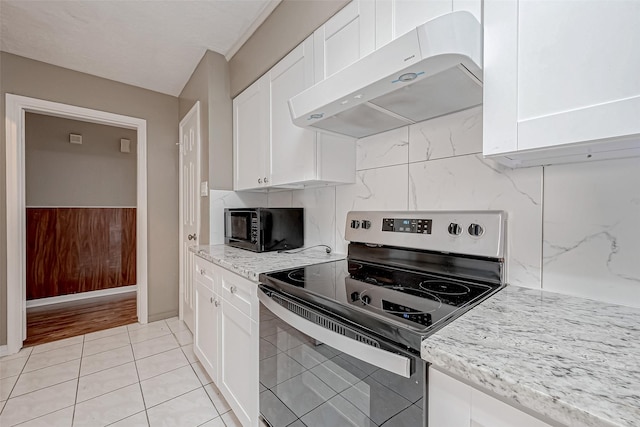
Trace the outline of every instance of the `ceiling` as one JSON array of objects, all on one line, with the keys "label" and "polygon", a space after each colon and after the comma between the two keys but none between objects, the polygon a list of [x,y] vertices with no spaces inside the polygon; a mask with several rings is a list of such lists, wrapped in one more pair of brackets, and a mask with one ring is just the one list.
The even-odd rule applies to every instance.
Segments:
[{"label": "ceiling", "polygon": [[229,59],[278,4],[280,0],[43,0],[0,0],[0,50],[44,62],[136,86],[171,95],[178,96],[207,49],[223,54]]}]

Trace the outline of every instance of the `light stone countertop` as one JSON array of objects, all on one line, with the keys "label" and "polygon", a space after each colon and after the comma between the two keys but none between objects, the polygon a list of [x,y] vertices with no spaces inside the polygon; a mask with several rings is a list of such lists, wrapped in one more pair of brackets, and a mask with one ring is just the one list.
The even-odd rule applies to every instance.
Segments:
[{"label": "light stone countertop", "polygon": [[[259,274],[265,272],[274,271],[339,260],[346,258],[346,254],[327,253],[323,247],[313,247],[301,252],[286,254],[288,253],[268,252],[258,253],[223,245],[201,245],[188,248],[197,255],[205,259],[229,270],[239,275],[257,283]],[[292,252],[298,250],[293,248]]]},{"label": "light stone countertop", "polygon": [[502,397],[568,426],[640,426],[640,309],[610,304],[564,295],[512,286],[508,286],[422,342],[422,358],[443,370]]}]

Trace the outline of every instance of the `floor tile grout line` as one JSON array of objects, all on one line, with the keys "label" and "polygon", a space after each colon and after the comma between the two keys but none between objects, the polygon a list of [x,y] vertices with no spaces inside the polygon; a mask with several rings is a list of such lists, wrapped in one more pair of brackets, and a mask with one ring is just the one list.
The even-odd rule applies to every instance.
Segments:
[{"label": "floor tile grout line", "polygon": [[71,425],[73,426],[75,420],[76,410],[77,401],[78,397],[79,387],[80,374],[81,372],[84,353],[85,334],[84,336],[83,334],[80,362],[78,369],[78,375],[76,385],[76,390],[73,407],[73,411],[71,421]]},{"label": "floor tile grout line", "polygon": [[[134,366],[136,370],[136,375],[138,379],[138,388],[139,388],[142,399],[143,406],[146,420],[147,420],[147,425],[150,426],[150,422],[147,410],[147,406],[144,394],[142,387],[140,376],[135,358],[135,353],[134,356]],[[133,352],[133,344],[131,344],[132,346],[132,354]]]},{"label": "floor tile grout line", "polygon": [[85,400],[78,402],[76,400],[76,405],[78,404],[82,404],[89,401],[99,398],[100,398],[110,393],[115,392],[134,385],[140,381],[137,381],[130,384],[125,385],[109,391],[95,396]]},{"label": "floor tile grout line", "polygon": [[30,358],[33,353],[33,349],[31,351],[27,357],[20,371],[17,376],[16,380],[12,387],[10,392],[8,395],[4,405],[2,409],[0,410],[0,414],[2,414],[7,405],[8,401],[9,401],[14,390],[19,381],[22,374]]},{"label": "floor tile grout line", "polygon": [[[120,422],[128,419],[144,412],[146,417],[146,410],[142,410],[142,411],[137,412],[119,420],[115,421],[110,423],[105,426],[106,427],[112,426]],[[147,423],[148,421],[148,416],[147,418]]]},{"label": "floor tile grout line", "polygon": [[131,345],[131,343],[130,342],[117,347],[95,353],[89,354],[88,354],[84,357],[90,357],[105,353],[113,350],[117,350],[129,346],[127,345]]},{"label": "floor tile grout line", "polygon": [[[34,389],[25,393],[13,396],[10,398],[14,398],[24,396],[31,393],[42,390],[62,384],[68,382],[72,381],[78,377],[72,378],[60,381],[59,382],[42,387]],[[28,375],[32,373],[38,372],[39,370],[31,371],[23,374]],[[22,375],[16,380],[16,382],[12,390],[12,394],[18,381]],[[70,361],[61,363],[61,364],[73,362],[80,359],[75,359]],[[60,365],[53,365],[50,367],[55,367]],[[40,370],[47,369],[48,368],[43,368]]]},{"label": "floor tile grout line", "polygon": [[60,408],[37,417],[22,421],[18,424],[14,424],[9,427],[18,427],[20,426],[38,419],[46,417],[56,412],[63,411],[61,410],[67,409],[76,405],[71,405]]},{"label": "floor tile grout line", "polygon": [[[17,424],[13,424],[12,426],[18,426],[25,423],[32,421],[36,419],[44,417],[51,414],[70,407],[75,405],[75,403],[70,405],[62,407],[38,416],[30,419],[24,420]],[[46,387],[24,394],[14,397],[17,398],[23,397],[34,392],[41,391],[54,386],[73,381],[73,379],[65,381],[60,383]],[[9,400],[8,398],[5,402],[5,408]]]},{"label": "floor tile grout line", "polygon": [[[55,343],[58,341],[53,341],[51,342],[38,345],[31,347],[33,348],[30,354],[30,356],[32,355],[45,354],[49,352],[66,348],[75,345],[79,344],[84,342],[85,341],[78,342],[74,342],[67,345],[59,346],[61,347],[56,347],[36,353],[35,352],[38,347],[44,346],[50,344]],[[75,337],[65,338],[70,340],[73,339],[77,339],[78,336]]]}]

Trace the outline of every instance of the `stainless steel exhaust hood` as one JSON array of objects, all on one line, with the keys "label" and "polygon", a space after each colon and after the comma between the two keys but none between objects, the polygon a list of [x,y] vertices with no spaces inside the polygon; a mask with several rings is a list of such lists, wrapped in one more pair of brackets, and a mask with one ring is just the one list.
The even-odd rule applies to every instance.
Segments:
[{"label": "stainless steel exhaust hood", "polygon": [[294,97],[289,100],[290,111],[295,125],[360,138],[472,107],[482,104],[482,29],[480,24],[470,12],[458,11],[434,18]]}]

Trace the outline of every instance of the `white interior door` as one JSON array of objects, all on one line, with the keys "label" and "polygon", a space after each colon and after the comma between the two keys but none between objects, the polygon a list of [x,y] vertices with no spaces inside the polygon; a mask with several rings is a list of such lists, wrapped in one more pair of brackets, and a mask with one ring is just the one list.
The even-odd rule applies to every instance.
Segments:
[{"label": "white interior door", "polygon": [[194,262],[194,254],[189,251],[189,246],[197,244],[199,235],[200,219],[199,187],[200,177],[200,114],[199,101],[194,106],[180,123],[180,193],[179,197],[180,203],[180,281],[179,290],[180,304],[179,311],[180,317],[193,333],[194,329],[194,302],[195,296],[193,280]]}]

